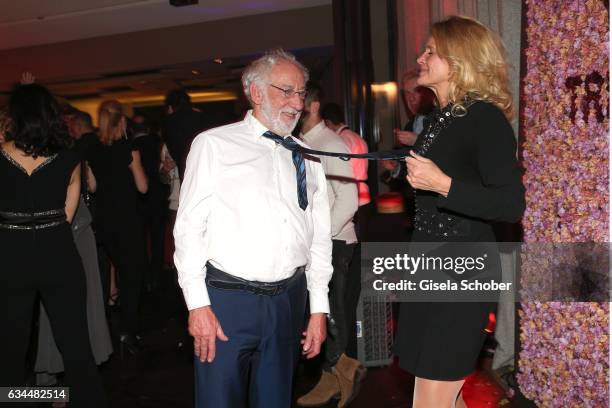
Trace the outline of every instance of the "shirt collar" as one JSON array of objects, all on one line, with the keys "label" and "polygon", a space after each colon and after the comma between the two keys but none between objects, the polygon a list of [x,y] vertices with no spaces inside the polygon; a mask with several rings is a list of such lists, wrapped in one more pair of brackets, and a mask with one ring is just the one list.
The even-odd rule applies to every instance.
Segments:
[{"label": "shirt collar", "polygon": [[325,123],[322,119],[321,121],[307,132],[302,134],[301,135],[302,140],[306,141],[308,144],[308,141],[312,142],[312,140],[316,139],[320,133],[325,127]]},{"label": "shirt collar", "polygon": [[253,116],[253,109],[247,111],[244,120],[247,124],[251,130],[251,134],[254,138],[258,138],[262,136],[268,130],[258,119]]},{"label": "shirt collar", "polygon": [[344,131],[344,130],[349,129],[347,125],[343,125],[337,129],[335,133],[339,135],[340,134]]},{"label": "shirt collar", "polygon": [[[251,133],[254,138],[258,138],[262,136],[265,132],[270,130],[261,123],[257,118],[253,116],[253,110],[251,109],[247,111],[244,120],[246,124],[250,127]],[[292,135],[290,134],[286,135],[278,135],[284,138]],[[270,140],[265,138],[264,138],[266,140]]]}]

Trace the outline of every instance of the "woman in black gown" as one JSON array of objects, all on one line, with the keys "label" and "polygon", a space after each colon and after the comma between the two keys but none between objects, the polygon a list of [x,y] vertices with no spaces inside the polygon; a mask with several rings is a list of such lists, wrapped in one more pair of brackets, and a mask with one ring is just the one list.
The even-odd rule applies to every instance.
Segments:
[{"label": "woman in black gown", "polygon": [[[418,59],[420,71],[417,83],[434,91],[439,106],[428,116],[428,125],[417,139],[417,153],[406,159],[408,172],[407,180],[416,191],[413,242],[466,242],[495,243],[491,220],[515,222],[521,218],[525,205],[521,174],[516,158],[516,142],[509,121],[513,113],[504,48],[501,43],[491,31],[477,21],[462,17],[452,17],[444,21],[434,24],[424,52]],[[485,331],[489,313],[496,306],[490,303],[454,302],[407,303],[401,305],[395,349],[402,367],[416,376],[413,408],[465,407],[459,393],[466,377],[472,372],[485,339]],[[500,268],[499,256],[495,249],[487,261],[488,276],[499,280]]]},{"label": "woman in black gown", "polygon": [[136,336],[138,325],[138,310],[140,301],[142,281],[147,265],[142,221],[138,193],[147,193],[148,183],[140,158],[140,154],[126,137],[127,121],[120,103],[113,100],[102,102],[99,111],[99,130],[97,139],[89,140],[85,155],[96,179],[97,184],[96,199],[95,226],[97,236],[117,270],[120,293],[120,350],[123,355],[126,351],[132,354],[138,351]]},{"label": "woman in black gown", "polygon": [[59,106],[50,93],[40,85],[19,86],[11,96],[9,107],[11,126],[6,135],[7,141],[0,146],[0,183],[2,190],[0,197],[0,246],[2,265],[0,272],[0,325],[2,332],[0,336],[0,386],[23,386],[25,382],[25,364],[36,297],[40,295],[47,311],[57,344],[65,363],[66,385],[70,387],[71,407],[106,407],[104,392],[92,354],[88,334],[85,297],[86,289],[82,264],[73,240],[70,224],[78,204],[80,182],[79,157],[68,149],[71,140],[63,124]]}]

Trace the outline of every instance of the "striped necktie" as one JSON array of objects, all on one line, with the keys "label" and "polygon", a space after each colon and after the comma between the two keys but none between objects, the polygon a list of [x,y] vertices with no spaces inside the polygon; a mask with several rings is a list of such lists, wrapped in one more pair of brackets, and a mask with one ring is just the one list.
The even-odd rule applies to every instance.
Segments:
[{"label": "striped necktie", "polygon": [[298,202],[301,209],[305,210],[308,204],[306,176],[305,161],[301,151],[300,150],[300,146],[295,140],[290,137],[284,138],[270,131],[266,131],[263,136],[272,140],[281,145],[292,152],[292,157],[296,172],[297,188]]}]

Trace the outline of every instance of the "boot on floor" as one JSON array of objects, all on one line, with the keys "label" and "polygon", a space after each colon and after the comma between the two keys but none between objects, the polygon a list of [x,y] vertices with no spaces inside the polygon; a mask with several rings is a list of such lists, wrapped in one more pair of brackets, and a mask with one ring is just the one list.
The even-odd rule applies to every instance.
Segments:
[{"label": "boot on floor", "polygon": [[297,404],[303,407],[318,407],[327,404],[332,398],[336,398],[340,396],[340,386],[336,375],[330,372],[324,370],[320,379],[316,386],[309,392],[298,399]]},{"label": "boot on floor", "polygon": [[356,396],[358,394],[361,383],[366,376],[367,370],[358,360],[349,357],[343,353],[337,363],[332,369],[332,371],[335,375],[340,387],[340,400],[337,406],[339,408],[345,408]]}]

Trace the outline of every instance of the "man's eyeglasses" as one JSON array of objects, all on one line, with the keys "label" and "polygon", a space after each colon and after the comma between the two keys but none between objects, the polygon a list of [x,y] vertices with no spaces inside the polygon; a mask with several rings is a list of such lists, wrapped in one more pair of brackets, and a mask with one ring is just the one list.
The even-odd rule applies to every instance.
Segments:
[{"label": "man's eyeglasses", "polygon": [[268,84],[272,87],[282,92],[283,96],[287,99],[289,99],[295,95],[296,95],[302,100],[304,100],[307,93],[306,90],[299,91],[295,91],[292,89],[286,89],[276,86],[272,84]]}]

